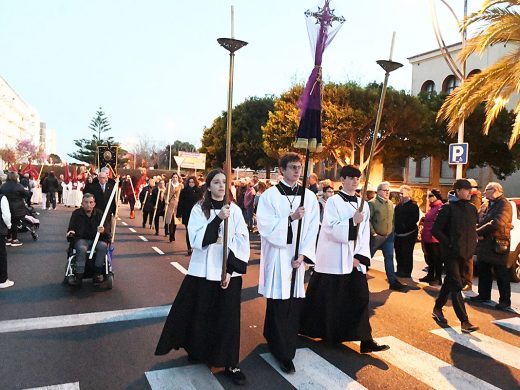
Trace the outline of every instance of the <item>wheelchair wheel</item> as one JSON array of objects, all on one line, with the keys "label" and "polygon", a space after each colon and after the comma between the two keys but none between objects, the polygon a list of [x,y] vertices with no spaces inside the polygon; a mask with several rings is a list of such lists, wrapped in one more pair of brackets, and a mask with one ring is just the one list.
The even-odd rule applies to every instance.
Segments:
[{"label": "wheelchair wheel", "polygon": [[113,287],[113,274],[108,274],[106,277],[105,284],[106,282],[106,288],[108,289],[112,289]]}]

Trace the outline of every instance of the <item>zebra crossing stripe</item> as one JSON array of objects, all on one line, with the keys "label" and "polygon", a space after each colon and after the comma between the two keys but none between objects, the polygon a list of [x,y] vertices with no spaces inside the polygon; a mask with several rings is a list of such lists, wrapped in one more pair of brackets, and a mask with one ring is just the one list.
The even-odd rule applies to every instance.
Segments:
[{"label": "zebra crossing stripe", "polygon": [[129,228],[130,231],[134,233],[136,233],[136,230],[133,228]]},{"label": "zebra crossing stripe", "polygon": [[42,387],[26,389],[24,390],[80,390],[79,383],[80,382],[76,382],[72,383],[69,383]]},{"label": "zebra crossing stripe", "polygon": [[97,312],[47,317],[30,318],[13,320],[0,321],[0,334],[5,333],[26,331],[69,327],[116,322],[154,318],[166,317],[170,311],[171,305],[148,307],[133,309]]},{"label": "zebra crossing stripe", "polygon": [[267,353],[259,355],[270,365],[292,385],[298,389],[325,389],[330,390],[339,389],[367,389],[352,378],[311,350],[307,348],[296,349],[296,354],[293,362],[296,368],[296,372],[291,374],[284,373],[279,366],[279,364],[272,354]]},{"label": "zebra crossing stripe", "polygon": [[511,345],[491,337],[485,335],[478,332],[474,332],[468,335],[462,333],[460,327],[452,328],[442,328],[429,331],[432,333],[482,354],[490,357],[495,360],[520,370],[520,348]]},{"label": "zebra crossing stripe", "polygon": [[153,246],[152,247],[152,248],[154,251],[160,255],[164,255],[164,252],[157,247]]},{"label": "zebra crossing stripe", "polygon": [[142,241],[147,242],[148,242],[148,239],[141,235],[138,236]]},{"label": "zebra crossing stripe", "polygon": [[512,318],[500,320],[495,320],[491,322],[494,323],[500,326],[509,328],[514,330],[518,332],[520,332],[520,317],[514,317]]},{"label": "zebra crossing stripe", "polygon": [[188,272],[182,265],[177,262],[171,262],[170,264],[180,271],[182,274],[186,275]]},{"label": "zebra crossing stripe", "polygon": [[378,343],[390,345],[390,349],[379,352],[374,352],[374,354],[431,387],[435,389],[480,389],[478,390],[490,389],[497,390],[498,388],[437,358],[398,339],[392,336],[375,339]]},{"label": "zebra crossing stripe", "polygon": [[149,383],[152,390],[222,390],[224,389],[217,380],[207,366],[200,364],[194,365],[145,372],[145,375]]},{"label": "zebra crossing stripe", "polygon": [[122,221],[122,225],[125,226],[129,225],[125,222],[123,221]]}]

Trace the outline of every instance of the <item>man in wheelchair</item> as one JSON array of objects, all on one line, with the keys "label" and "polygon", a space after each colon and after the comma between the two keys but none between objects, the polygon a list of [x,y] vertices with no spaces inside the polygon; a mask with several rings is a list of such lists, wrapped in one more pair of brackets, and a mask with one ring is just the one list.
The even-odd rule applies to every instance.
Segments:
[{"label": "man in wheelchair", "polygon": [[103,212],[95,207],[96,205],[94,195],[85,192],[82,199],[81,208],[73,211],[70,220],[67,233],[67,239],[74,240],[74,247],[76,251],[76,272],[68,277],[68,284],[75,286],[81,286],[87,258],[87,251],[91,250],[97,231],[101,235],[96,245],[94,257],[95,272],[93,278],[94,283],[102,283],[104,279],[104,267],[105,257],[110,239],[110,221],[107,217],[103,226],[99,226],[103,216]]}]

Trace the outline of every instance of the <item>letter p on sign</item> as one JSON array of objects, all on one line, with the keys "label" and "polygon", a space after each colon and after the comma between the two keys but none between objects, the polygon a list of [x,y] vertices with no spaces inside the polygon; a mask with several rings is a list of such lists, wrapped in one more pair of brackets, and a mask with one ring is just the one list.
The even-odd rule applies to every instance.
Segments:
[{"label": "letter p on sign", "polygon": [[449,164],[467,164],[468,160],[468,143],[455,143],[449,145]]}]

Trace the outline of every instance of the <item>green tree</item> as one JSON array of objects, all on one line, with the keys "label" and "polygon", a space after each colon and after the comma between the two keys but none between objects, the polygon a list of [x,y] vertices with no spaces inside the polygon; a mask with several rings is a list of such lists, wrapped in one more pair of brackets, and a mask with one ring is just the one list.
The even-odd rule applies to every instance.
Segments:
[{"label": "green tree", "polygon": [[[119,146],[119,143],[114,140],[111,136],[102,136],[106,133],[111,130],[111,128],[107,117],[101,107],[100,107],[91,121],[90,125],[88,127],[92,132],[92,138],[90,139],[85,138],[74,140],[74,142],[78,149],[77,151],[68,155],[76,160],[95,165],[97,164],[97,147],[100,145],[105,145],[109,144],[115,146]],[[118,164],[122,166],[128,160],[123,157],[127,152],[127,151],[119,147],[118,156]]]},{"label": "green tree", "polygon": [[[269,112],[274,109],[274,98],[271,96],[266,96],[262,98],[258,97],[251,97],[238,105],[233,109],[231,157],[233,166],[247,167],[253,169],[266,168],[268,171],[273,162],[271,158],[265,153],[262,147],[262,127],[267,121]],[[227,122],[227,113],[223,111],[222,115],[215,119],[211,127],[204,129],[202,140],[202,146],[199,151],[207,154],[207,160],[210,166],[222,166],[225,159],[225,138]]]},{"label": "green tree", "polygon": [[[323,151],[314,158],[319,159],[329,158],[341,165],[352,163],[358,164],[363,170],[368,162],[368,157],[379,100],[381,85],[373,83],[363,88],[355,83],[340,84],[336,83],[326,83],[322,95],[322,125]],[[397,146],[400,141],[410,135],[414,129],[421,128],[427,111],[417,98],[389,87],[379,136],[376,142],[374,156],[380,155],[394,158],[399,155],[391,148],[394,153],[386,152],[385,145]],[[302,85],[296,85],[275,101],[274,111],[269,114],[269,120],[263,128],[264,136],[264,148],[269,156],[276,158],[292,148],[299,121],[299,115],[296,103],[302,91]]]}]

